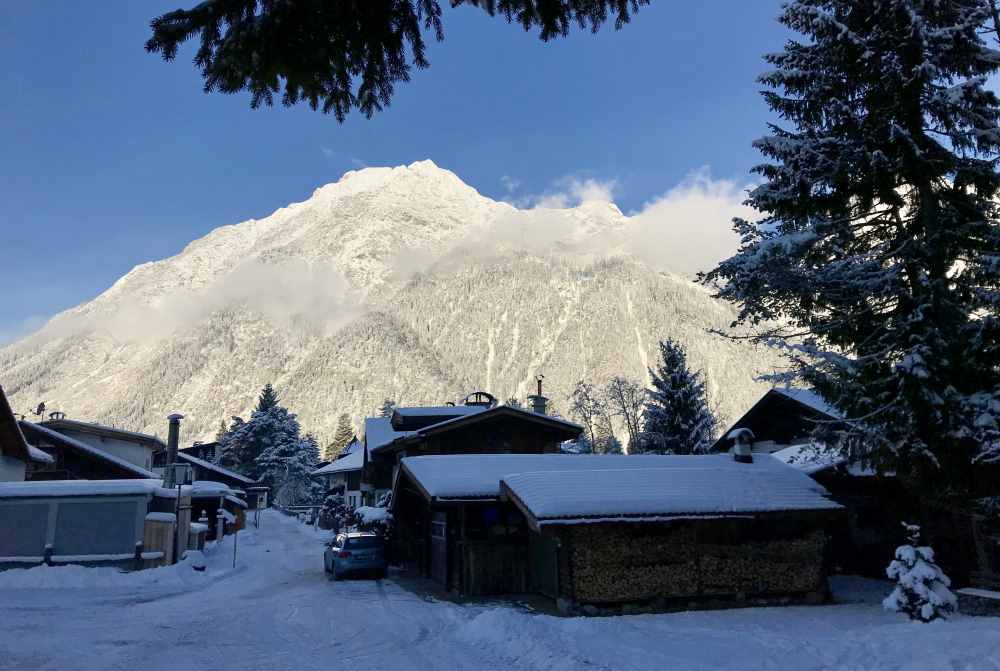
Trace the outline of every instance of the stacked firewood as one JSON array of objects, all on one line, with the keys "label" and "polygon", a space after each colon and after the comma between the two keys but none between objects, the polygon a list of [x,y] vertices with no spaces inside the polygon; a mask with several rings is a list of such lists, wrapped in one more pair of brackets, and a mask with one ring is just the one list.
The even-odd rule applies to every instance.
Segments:
[{"label": "stacked firewood", "polygon": [[571,554],[574,596],[578,601],[600,603],[628,602],[653,599],[705,596],[732,597],[754,595],[803,593],[817,590],[821,587],[824,534],[818,530],[796,538],[744,541],[731,543],[705,542],[698,538],[708,536],[694,523],[677,526],[666,533],[634,532],[645,525],[623,525],[581,526],[573,529],[568,546]]}]

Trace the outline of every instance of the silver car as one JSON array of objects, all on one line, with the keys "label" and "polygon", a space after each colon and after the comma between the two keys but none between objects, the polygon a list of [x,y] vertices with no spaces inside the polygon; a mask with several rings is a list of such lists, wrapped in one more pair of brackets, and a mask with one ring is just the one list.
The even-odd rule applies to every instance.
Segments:
[{"label": "silver car", "polygon": [[385,578],[387,571],[387,564],[383,539],[372,532],[351,532],[338,534],[326,547],[324,553],[324,565],[326,572],[332,574],[333,579],[337,580],[350,573],[372,573],[378,578]]}]

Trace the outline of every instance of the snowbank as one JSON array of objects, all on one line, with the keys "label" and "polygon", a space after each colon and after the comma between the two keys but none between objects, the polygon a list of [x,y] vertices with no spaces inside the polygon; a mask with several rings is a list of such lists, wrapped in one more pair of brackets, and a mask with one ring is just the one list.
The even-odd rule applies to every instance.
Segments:
[{"label": "snowbank", "polygon": [[[232,572],[232,536],[227,536],[223,544],[213,544],[213,550],[204,552],[207,568],[204,572],[194,571],[190,557],[174,565],[136,571],[128,571],[113,567],[89,567],[72,564],[56,566],[39,565],[35,567],[0,571],[0,590],[75,590],[123,588],[133,591],[138,589],[142,592],[185,591],[202,587]],[[245,530],[240,532],[240,546],[254,544],[256,530]]]}]

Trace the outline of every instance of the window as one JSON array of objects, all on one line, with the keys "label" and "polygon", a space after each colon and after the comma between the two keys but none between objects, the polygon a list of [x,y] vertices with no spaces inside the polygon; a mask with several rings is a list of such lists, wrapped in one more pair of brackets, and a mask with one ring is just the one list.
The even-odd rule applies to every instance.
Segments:
[{"label": "window", "polygon": [[444,522],[434,521],[436,522],[431,522],[431,538],[446,539],[446,523]]}]

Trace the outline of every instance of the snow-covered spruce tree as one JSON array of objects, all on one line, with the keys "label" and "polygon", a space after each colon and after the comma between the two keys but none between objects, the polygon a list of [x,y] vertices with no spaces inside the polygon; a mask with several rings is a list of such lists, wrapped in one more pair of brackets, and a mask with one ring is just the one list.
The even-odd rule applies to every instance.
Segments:
[{"label": "snow-covered spruce tree", "polygon": [[950,580],[934,562],[934,551],[929,547],[920,545],[920,526],[902,523],[906,530],[908,543],[897,548],[894,559],[887,568],[887,576],[897,581],[897,585],[894,590],[883,602],[884,609],[904,613],[912,619],[929,622],[956,610],[958,600],[950,590]]},{"label": "snow-covered spruce tree", "polygon": [[344,450],[354,437],[354,433],[348,413],[342,413],[338,419],[338,423],[332,443],[328,448],[332,451],[331,458],[334,459],[342,455]]},{"label": "snow-covered spruce tree", "polygon": [[774,69],[761,77],[766,101],[783,121],[755,145],[771,161],[754,169],[765,181],[750,192],[747,203],[764,215],[759,221],[735,221],[743,242],[738,253],[701,278],[716,287],[718,296],[742,306],[737,323],[754,327],[756,339],[783,347],[793,363],[789,377],[800,377],[845,414],[854,435],[840,442],[850,456],[953,491],[961,483],[960,473],[977,461],[1000,460],[1000,327],[996,316],[1000,295],[1000,232],[997,215],[1000,102],[985,84],[1000,66],[1000,55],[983,41],[993,30],[990,0],[794,0],[786,4],[779,20],[805,38],[788,42],[783,51],[765,57]]},{"label": "snow-covered spruce tree", "polygon": [[665,454],[690,454],[706,452],[713,443],[716,421],[707,402],[704,384],[700,373],[691,371],[688,367],[684,350],[679,344],[669,338],[659,343],[661,361],[655,370],[649,370],[652,387],[648,392],[643,412],[643,427],[637,447],[634,452]]},{"label": "snow-covered spruce tree", "polygon": [[257,405],[255,409],[257,411],[266,411],[278,405],[280,400],[278,395],[271,383],[266,383],[259,396]]},{"label": "snow-covered spruce tree", "polygon": [[299,425],[296,416],[278,406],[263,415],[265,423],[270,425],[269,444],[256,459],[256,477],[271,488],[271,498],[280,505],[309,505],[321,501],[324,492],[322,486],[311,476],[318,460],[318,449],[315,439],[310,435],[304,438],[299,436]]},{"label": "snow-covered spruce tree", "polygon": [[391,417],[394,411],[397,404],[394,400],[386,398],[382,403],[378,412],[378,417]]}]

